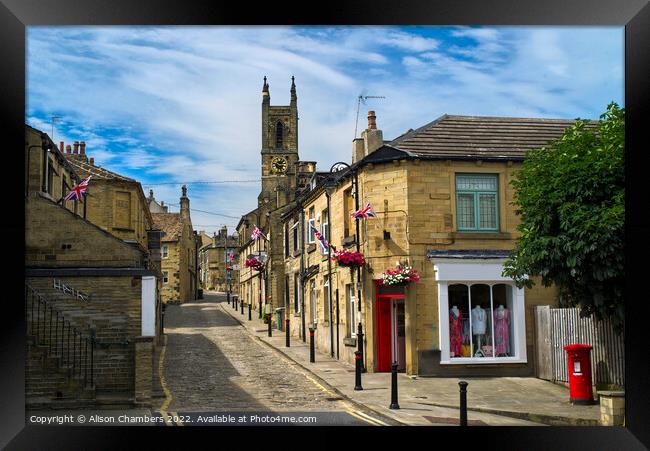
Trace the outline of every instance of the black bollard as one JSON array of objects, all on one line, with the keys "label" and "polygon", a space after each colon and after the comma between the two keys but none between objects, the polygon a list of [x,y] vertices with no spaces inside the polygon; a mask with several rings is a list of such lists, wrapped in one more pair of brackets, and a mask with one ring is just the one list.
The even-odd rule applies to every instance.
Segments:
[{"label": "black bollard", "polygon": [[249,301],[248,306],[248,320],[251,321],[252,319],[252,305]]},{"label": "black bollard", "polygon": [[268,337],[272,337],[272,321],[271,314],[267,314],[268,333]]},{"label": "black bollard", "polygon": [[460,426],[467,426],[467,387],[468,383],[464,381],[459,381],[460,391]]},{"label": "black bollard", "polygon": [[227,300],[229,305],[231,305],[231,301],[230,292],[228,292],[227,295]]},{"label": "black bollard", "polygon": [[285,319],[285,337],[286,335],[285,345],[286,347],[290,347],[290,321],[289,319]]},{"label": "black bollard", "polygon": [[389,409],[400,409],[398,402],[398,387],[397,378],[398,372],[397,370],[398,366],[397,362],[393,362],[391,369],[391,403]]},{"label": "black bollard", "polygon": [[362,357],[360,352],[359,351],[355,351],[354,353],[355,357],[355,385],[354,390],[363,390],[361,383],[362,361]]},{"label": "black bollard", "polygon": [[242,300],[240,303],[240,312],[243,316],[244,312],[244,304]]},{"label": "black bollard", "polygon": [[315,358],[314,337],[314,328],[310,326],[309,330],[310,342],[310,363],[314,363],[315,362]]}]

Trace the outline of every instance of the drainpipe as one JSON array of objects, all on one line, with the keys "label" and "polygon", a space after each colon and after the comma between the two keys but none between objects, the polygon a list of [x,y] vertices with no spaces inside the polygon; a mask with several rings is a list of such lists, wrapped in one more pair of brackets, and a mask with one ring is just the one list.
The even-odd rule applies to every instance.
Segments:
[{"label": "drainpipe", "polygon": [[299,289],[300,300],[301,304],[301,328],[303,342],[306,342],[305,308],[304,295],[304,278],[305,266],[304,262],[305,252],[305,248],[304,211],[300,202],[298,202],[300,209],[300,217],[299,221],[300,233],[300,247],[301,251],[300,258]]}]

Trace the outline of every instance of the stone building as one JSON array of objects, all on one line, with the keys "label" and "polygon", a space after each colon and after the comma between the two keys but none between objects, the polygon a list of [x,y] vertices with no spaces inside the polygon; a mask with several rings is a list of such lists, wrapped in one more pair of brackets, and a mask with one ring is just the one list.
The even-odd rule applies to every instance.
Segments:
[{"label": "stone building", "polygon": [[[369,126],[353,144],[351,167],[320,178],[315,176],[309,190],[299,195],[296,204],[282,216],[284,253],[283,297],[291,323],[292,336],[304,337],[305,328],[315,324],[317,348],[354,363],[360,291],[364,362],[368,371],[389,371],[392,361],[409,374],[440,376],[529,376],[534,374],[533,306],[556,303],[556,290],[535,285],[533,289],[517,289],[512,280],[502,276],[503,263],[516,242],[518,218],[512,205],[514,193],[510,181],[529,149],[540,147],[561,135],[574,121],[564,120],[458,116],[445,115],[424,126],[386,143],[376,125],[374,112],[369,112]],[[359,220],[359,247],[366,260],[359,287],[350,270],[332,262],[331,283],[328,277],[328,258],[311,230],[312,223],[337,249],[355,249],[356,234],[354,177],[358,180],[358,206],[363,209],[369,202],[378,217]],[[382,286],[382,273],[401,264],[417,269],[421,281],[401,286]],[[326,188],[330,189],[329,220]],[[332,291],[332,314],[328,303]]]},{"label": "stone building", "polygon": [[[180,213],[151,213],[156,228],[163,232],[161,243],[161,267],[163,283],[162,290],[162,300],[166,303],[170,302],[179,303],[188,302],[197,298],[198,282],[198,249],[199,239],[192,226],[190,211],[190,202],[187,196],[187,187],[183,185],[180,200]],[[154,201],[149,203],[150,208],[160,205]],[[149,197],[154,198],[151,191]]]},{"label": "stone building", "polygon": [[[232,293],[238,291],[239,277],[239,261],[238,257],[239,253],[239,238],[235,235],[228,235],[227,227],[223,226],[210,240],[199,249],[200,275],[203,288],[224,292],[230,291]],[[232,253],[232,259],[228,258]]]},{"label": "stone building", "polygon": [[[117,404],[150,405],[152,391],[154,339],[158,331],[158,317],[156,313],[156,271],[147,268],[147,249],[127,242],[83,217],[84,201],[62,203],[61,198],[83,178],[46,134],[26,126],[27,189],[25,203],[25,309],[27,316],[26,400],[28,408],[90,406]],[[91,181],[88,194],[94,189]]]}]

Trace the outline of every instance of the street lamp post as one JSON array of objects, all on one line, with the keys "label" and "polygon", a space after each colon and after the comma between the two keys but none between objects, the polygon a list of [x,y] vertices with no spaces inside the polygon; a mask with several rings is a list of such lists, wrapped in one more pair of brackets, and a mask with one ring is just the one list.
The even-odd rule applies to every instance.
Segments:
[{"label": "street lamp post", "polygon": [[[361,268],[357,268],[357,299],[358,315],[357,338],[358,349],[362,372],[366,372],[364,361],[364,348],[362,318],[362,310],[361,306],[362,302],[361,295]],[[359,211],[359,190],[358,175],[356,169],[351,169],[350,165],[344,162],[337,162],[330,169],[330,173],[339,171],[345,168],[352,170],[352,182],[355,201],[355,211]],[[355,218],[356,233],[355,236],[356,251],[360,253],[360,229],[359,218]]]},{"label": "street lamp post", "polygon": [[328,296],[330,327],[330,352],[332,359],[334,356],[334,334],[332,304],[332,286],[333,288],[332,280],[331,257],[331,242],[330,235],[331,225],[330,202],[331,195],[333,194],[336,189],[336,181],[332,176],[326,180],[325,189],[327,201],[327,223],[328,225],[327,234],[325,238],[328,242],[327,252],[328,260]]}]

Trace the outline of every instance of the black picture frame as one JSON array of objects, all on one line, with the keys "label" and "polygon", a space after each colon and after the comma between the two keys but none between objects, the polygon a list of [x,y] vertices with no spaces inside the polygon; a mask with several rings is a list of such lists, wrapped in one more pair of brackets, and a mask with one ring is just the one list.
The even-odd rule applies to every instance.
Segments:
[{"label": "black picture frame", "polygon": [[[0,73],[1,112],[4,134],[2,155],[9,163],[4,171],[15,183],[6,183],[7,187],[22,186],[25,113],[25,27],[32,25],[243,25],[283,24],[398,25],[625,25],[626,191],[626,240],[634,244],[626,249],[627,271],[626,335],[626,427],[468,428],[463,433],[454,428],[376,428],[359,438],[359,446],[368,446],[366,435],[382,440],[396,434],[397,443],[409,446],[441,447],[471,440],[485,444],[483,449],[569,449],[573,450],[618,449],[635,450],[650,446],[648,410],[650,406],[650,361],[645,350],[648,344],[648,296],[641,287],[645,286],[650,229],[645,213],[648,208],[648,183],[642,183],[648,151],[643,140],[648,118],[648,96],[650,8],[645,0],[608,1],[578,0],[573,1],[547,0],[538,2],[517,0],[483,1],[406,1],[368,0],[355,2],[283,4],[283,9],[272,3],[259,6],[233,2],[145,0],[138,1],[116,0],[0,0],[0,38],[3,67]],[[9,449],[106,449],[171,446],[169,428],[64,427],[25,426],[24,385],[25,342],[21,277],[24,278],[24,203],[8,188],[5,215],[0,227],[6,243],[4,257],[5,286],[0,344],[1,385],[0,407],[3,413],[0,425],[0,446]],[[252,444],[242,430],[221,427],[217,435],[212,428],[185,428],[185,434],[175,434],[180,443],[192,448],[195,438],[186,435],[205,434],[206,445],[212,447],[227,445],[223,433],[245,439],[241,446]],[[311,447],[325,431],[320,428],[303,428],[309,438],[285,442],[297,447]],[[264,430],[257,446],[265,446],[262,440],[287,441],[286,429]],[[337,442],[336,446],[356,446],[354,436]],[[416,445],[413,434],[417,434],[420,445]]]}]

